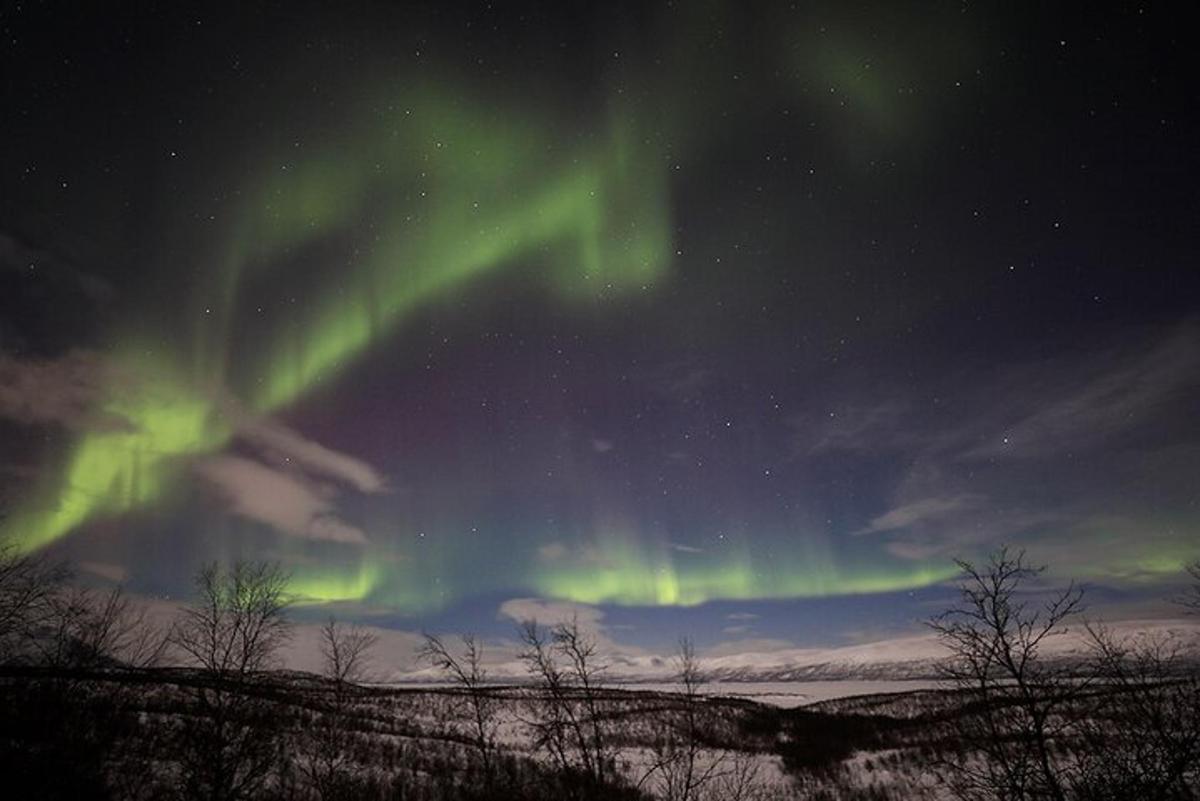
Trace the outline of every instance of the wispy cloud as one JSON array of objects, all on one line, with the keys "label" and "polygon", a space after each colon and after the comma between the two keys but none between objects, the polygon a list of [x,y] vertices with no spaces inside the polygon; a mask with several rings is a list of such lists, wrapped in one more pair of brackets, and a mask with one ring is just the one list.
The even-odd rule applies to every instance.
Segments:
[{"label": "wispy cloud", "polygon": [[518,598],[504,601],[499,608],[498,615],[516,622],[535,621],[544,625],[555,625],[561,623],[577,622],[583,628],[598,632],[602,628],[601,622],[604,618],[603,611],[595,607],[583,604],[534,598]]},{"label": "wispy cloud", "polygon": [[1022,367],[1005,377],[996,395],[1005,402],[994,410],[995,433],[962,454],[964,458],[1037,458],[1048,454],[1088,448],[1108,438],[1153,421],[1155,416],[1190,398],[1194,400],[1200,390],[1200,324],[1190,320],[1150,347],[1128,346],[1092,355],[1075,364],[1064,364],[1060,360]]},{"label": "wispy cloud", "polygon": [[364,545],[368,539],[363,531],[339,519],[334,512],[335,491],[332,487],[315,482],[298,472],[269,467],[257,461],[239,456],[221,455],[199,460],[195,468],[198,474],[213,486],[227,503],[232,513],[270,526],[277,531],[302,538]]},{"label": "wispy cloud", "polygon": [[226,453],[198,460],[196,472],[219,492],[233,514],[268,525],[282,533],[303,538],[364,545],[368,539],[366,532],[342,519],[337,512],[337,502],[347,488],[364,494],[384,493],[388,487],[382,475],[364,461],[316,442],[273,418],[248,413],[229,396],[218,398],[219,407],[234,428],[236,440],[253,451],[253,456]]},{"label": "wispy cloud", "polygon": [[[845,418],[798,428],[797,457],[819,462],[837,451],[852,451],[903,468],[892,471],[882,507],[853,534],[881,536],[887,552],[901,559],[923,560],[975,553],[1006,541],[1031,545],[1094,541],[1098,547],[1072,558],[1115,565],[1136,562],[1130,554],[1176,549],[1184,534],[1180,525],[1146,540],[1149,532],[1161,527],[1160,508],[1178,508],[1194,497],[1194,482],[1180,481],[1181,470],[1195,464],[1200,429],[1180,424],[1200,407],[1200,325],[1191,320],[1140,340],[1033,361],[993,373],[981,371],[956,375],[956,383],[917,394],[893,388],[894,398],[860,407],[848,403]],[[1112,531],[1112,519],[1126,520],[1123,531],[1141,531],[1120,548],[1086,533],[1091,529]]]},{"label": "wispy cloud", "polygon": [[855,536],[895,530],[957,516],[964,511],[979,508],[987,499],[981,495],[965,494],[952,497],[928,497],[906,503],[891,509],[871,520],[867,526],[855,532]]},{"label": "wispy cloud", "polygon": [[102,408],[116,385],[126,382],[120,372],[99,353],[81,349],[71,351],[54,360],[20,360],[0,352],[0,417],[24,424],[57,424],[71,429],[99,431],[135,431],[135,427],[129,420]]},{"label": "wispy cloud", "polygon": [[713,369],[700,363],[694,359],[685,359],[657,365],[640,376],[651,390],[660,396],[675,402],[687,402],[702,393],[716,382],[718,376]]},{"label": "wispy cloud", "polygon": [[896,398],[886,398],[874,404],[849,404],[834,410],[794,416],[787,421],[794,431],[795,450],[802,455],[817,455],[838,451],[853,452],[874,451],[893,448],[905,440],[911,441],[911,437],[905,437],[901,422],[911,411],[909,402]]},{"label": "wispy cloud", "polygon": [[295,463],[309,473],[341,481],[364,493],[375,493],[384,490],[385,483],[382,477],[366,462],[326,447],[269,418],[259,417],[244,417],[238,420],[237,431],[239,436],[254,446],[272,453],[276,458]]},{"label": "wispy cloud", "polygon": [[616,642],[611,636],[610,627],[605,624],[605,615],[602,609],[583,604],[534,598],[517,598],[504,601],[498,609],[498,617],[519,624],[534,621],[541,626],[552,627],[559,624],[576,624],[580,631],[592,639],[607,660],[619,655],[623,657],[637,656],[645,652],[640,648]]}]

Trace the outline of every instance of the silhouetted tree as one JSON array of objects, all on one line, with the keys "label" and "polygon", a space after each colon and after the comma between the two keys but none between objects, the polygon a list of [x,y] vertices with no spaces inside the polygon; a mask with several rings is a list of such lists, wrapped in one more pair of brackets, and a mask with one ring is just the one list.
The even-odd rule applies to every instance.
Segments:
[{"label": "silhouetted tree", "polygon": [[753,754],[744,754],[724,748],[706,748],[706,741],[711,735],[711,719],[706,719],[705,699],[702,690],[707,678],[692,641],[685,637],[680,639],[673,661],[678,692],[679,714],[659,716],[660,732],[653,749],[654,759],[638,785],[653,787],[655,797],[667,801],[743,801],[764,796],[767,790],[760,784],[758,765]]},{"label": "silhouetted tree", "polygon": [[682,638],[674,657],[676,668],[676,679],[680,690],[678,696],[681,708],[678,715],[664,715],[659,718],[660,732],[654,750],[654,759],[649,769],[639,783],[654,786],[657,797],[666,801],[695,801],[703,788],[714,776],[719,760],[712,760],[705,770],[701,770],[699,758],[702,747],[699,716],[702,699],[700,689],[704,680],[694,646],[688,638]]},{"label": "silhouetted tree", "polygon": [[0,694],[0,770],[6,789],[16,797],[63,798],[109,798],[118,767],[128,763],[134,739],[127,735],[134,718],[135,693],[122,682],[103,680],[103,671],[153,665],[161,652],[164,638],[148,622],[144,608],[135,605],[119,586],[106,593],[72,586],[72,573],[64,563],[52,561],[40,554],[23,554],[10,544],[0,549],[0,664],[37,669],[5,683]]},{"label": "silhouetted tree", "polygon": [[1200,678],[1195,674],[1194,653],[1190,653],[1187,644],[1174,635],[1141,635],[1121,638],[1102,626],[1092,625],[1088,630],[1093,656],[1091,673],[1096,677],[1096,689],[1079,715],[1078,732],[1082,741],[1072,796],[1083,801],[1117,801],[1136,798],[1140,801],[1172,801],[1195,798],[1200,786]]},{"label": "silhouetted tree", "polygon": [[278,650],[291,637],[291,625],[285,614],[289,602],[286,593],[288,577],[278,565],[262,562],[236,562],[226,570],[214,563],[204,566],[196,576],[197,601],[182,611],[171,635],[171,643],[212,679],[243,680],[274,665]]},{"label": "silhouetted tree", "polygon": [[982,567],[958,560],[963,576],[959,586],[959,604],[928,622],[950,652],[943,671],[951,683],[968,695],[972,703],[959,728],[966,744],[983,760],[961,759],[950,763],[950,780],[959,795],[966,798],[1064,801],[1068,784],[1054,758],[1053,743],[1068,725],[1063,713],[1087,684],[1077,680],[1063,667],[1043,658],[1042,649],[1048,639],[1064,632],[1067,621],[1081,609],[1082,594],[1073,585],[1037,605],[1025,599],[1028,586],[1045,568],[1028,566],[1023,551],[1013,553],[1002,547]]},{"label": "silhouetted tree", "polygon": [[321,626],[319,647],[323,662],[323,670],[325,677],[333,680],[336,686],[346,688],[360,683],[366,679],[367,671],[371,656],[371,651],[377,642],[377,636],[358,625],[347,625],[331,617]]},{"label": "silhouetted tree", "polygon": [[496,778],[494,761],[495,741],[498,725],[496,717],[498,702],[486,687],[487,675],[483,665],[482,649],[474,635],[466,634],[461,637],[461,656],[456,656],[437,635],[428,634],[418,656],[438,670],[461,690],[465,702],[471,740],[479,757],[485,789],[490,792],[493,788]]},{"label": "silhouetted tree", "polygon": [[520,655],[530,676],[535,680],[537,692],[531,699],[531,717],[526,722],[532,731],[536,748],[546,751],[564,775],[581,775],[585,782],[582,792],[586,795],[603,788],[612,774],[613,754],[600,704],[601,679],[604,667],[599,660],[595,639],[580,628],[576,619],[543,630],[534,620],[524,622],[519,631],[524,648]]},{"label": "silhouetted tree", "polygon": [[297,764],[303,778],[319,799],[329,801],[354,798],[361,789],[353,768],[354,763],[350,752],[354,737],[352,717],[355,688],[365,678],[372,649],[377,640],[375,635],[356,625],[346,625],[331,617],[321,626],[319,646],[323,662],[323,675],[332,682],[332,693],[327,705],[302,738],[302,752]]},{"label": "silhouetted tree", "polygon": [[119,666],[143,668],[157,665],[167,645],[167,633],[156,628],[148,618],[145,607],[136,605],[119,585],[104,594],[84,588],[64,588],[51,598],[51,613],[43,634],[35,643],[42,664],[64,670],[92,669]]},{"label": "silhouetted tree", "polygon": [[178,753],[185,797],[211,801],[232,801],[260,796],[281,761],[282,730],[269,715],[270,707],[256,684],[262,671],[274,666],[278,650],[290,638],[291,626],[286,616],[288,577],[279,566],[266,563],[237,562],[225,570],[213,563],[202,568],[196,578],[197,599],[183,611],[172,632],[171,643],[201,671],[195,690],[195,714],[187,717]]},{"label": "silhouetted tree", "polygon": [[1191,614],[1200,615],[1200,558],[1187,566],[1186,571],[1191,581],[1190,585],[1177,600],[1178,604]]},{"label": "silhouetted tree", "polygon": [[22,553],[14,543],[0,543],[0,664],[9,664],[36,659],[37,651],[35,645],[39,636],[54,623],[57,599],[71,574],[65,564],[47,559],[44,555]]}]

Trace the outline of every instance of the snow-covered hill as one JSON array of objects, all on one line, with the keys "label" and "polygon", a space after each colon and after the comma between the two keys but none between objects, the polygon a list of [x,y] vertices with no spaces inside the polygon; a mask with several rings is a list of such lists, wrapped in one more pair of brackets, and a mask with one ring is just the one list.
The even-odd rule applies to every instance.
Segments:
[{"label": "snow-covered hill", "polygon": [[[933,633],[832,648],[793,648],[757,650],[701,657],[702,668],[707,680],[713,683],[870,680],[906,680],[936,678],[938,665],[946,656],[946,650]],[[605,681],[615,684],[672,682],[676,671],[674,660],[668,656],[637,654],[615,650],[604,655]],[[1113,624],[1109,629],[1117,639],[1164,640],[1170,638],[1200,658],[1200,623],[1186,620],[1135,621]],[[1088,654],[1084,627],[1074,626],[1064,634],[1047,640],[1043,649],[1044,657],[1066,661],[1082,661]],[[487,665],[490,681],[519,683],[528,679],[524,664],[514,658]],[[444,677],[430,667],[394,673],[389,681],[399,683],[444,682]]]}]

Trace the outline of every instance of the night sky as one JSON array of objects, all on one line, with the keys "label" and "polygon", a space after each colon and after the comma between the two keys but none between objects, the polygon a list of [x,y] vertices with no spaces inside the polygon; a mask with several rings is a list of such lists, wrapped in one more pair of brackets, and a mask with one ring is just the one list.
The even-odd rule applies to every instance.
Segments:
[{"label": "night sky", "polygon": [[301,617],[334,613],[396,629],[511,631],[511,610],[579,604],[618,641],[653,648],[688,633],[706,647],[845,643],[912,631],[949,596],[954,562],[1011,542],[1050,566],[1046,582],[1083,581],[1094,606],[1117,616],[1155,616],[1200,548],[1200,192],[1200,121],[1192,44],[1168,4],[908,4],[676,2],[506,4],[6,2],[0,12],[0,525],[19,548],[72,559],[85,582],[121,582],[148,599],[186,599],[195,570],[208,560],[271,559],[287,566]]}]

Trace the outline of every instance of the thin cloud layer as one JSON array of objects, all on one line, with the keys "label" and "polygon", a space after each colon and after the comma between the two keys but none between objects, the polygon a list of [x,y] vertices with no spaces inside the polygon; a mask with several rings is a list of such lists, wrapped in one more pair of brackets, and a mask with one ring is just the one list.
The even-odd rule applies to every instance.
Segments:
[{"label": "thin cloud layer", "polygon": [[133,431],[137,428],[127,419],[104,409],[103,405],[117,385],[127,379],[100,354],[89,350],[75,349],[54,360],[21,360],[0,352],[0,417],[22,424],[57,424],[75,430],[102,431]]},{"label": "thin cloud layer", "polygon": [[[849,423],[835,416],[806,432],[801,458],[818,461],[848,452],[882,454],[905,466],[893,474],[883,507],[853,534],[882,536],[887,552],[899,558],[920,561],[980,552],[1006,541],[1022,543],[1049,561],[1063,560],[1062,569],[1094,573],[1098,564],[1108,564],[1107,576],[1122,581],[1137,575],[1135,552],[1148,570],[1173,571],[1189,558],[1189,523],[1160,509],[1185,508],[1189,486],[1179,469],[1195,458],[1198,436],[1180,438],[1180,431],[1158,425],[1160,420],[1177,419],[1187,407],[1200,408],[1200,326],[1191,319],[1157,336],[1080,356],[1066,356],[1015,366],[997,375],[960,375],[960,387],[944,392],[943,411],[923,413],[916,398],[905,396],[884,400],[876,410],[856,408]],[[1099,461],[1092,455],[1100,448],[1108,455]],[[1158,557],[1145,556],[1151,545]],[[1137,458],[1121,459],[1124,450]]]},{"label": "thin cloud layer", "polygon": [[216,489],[233,514],[265,524],[282,533],[306,539],[364,545],[368,540],[362,530],[339,519],[334,512],[336,492],[332,487],[314,482],[297,471],[271,468],[259,462],[239,456],[221,455],[200,460],[195,467],[196,473]]},{"label": "thin cloud layer", "polygon": [[306,472],[342,482],[365,494],[383,491],[385,487],[384,479],[366,462],[328,448],[271,419],[258,417],[239,419],[237,430],[238,435],[257,448],[271,452],[278,458],[294,463]]}]

